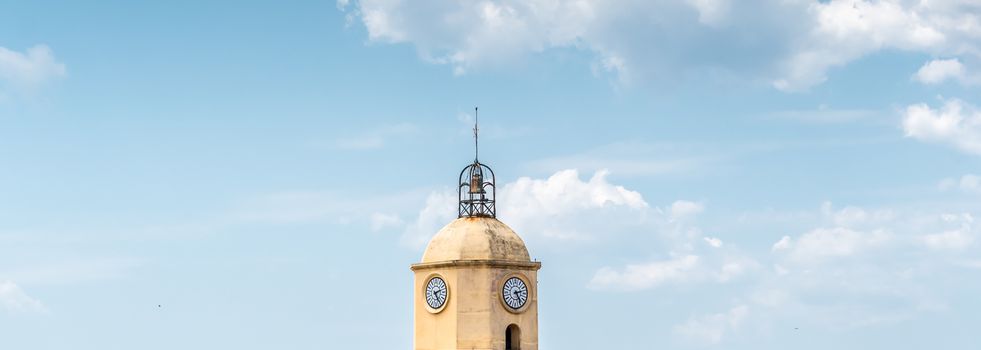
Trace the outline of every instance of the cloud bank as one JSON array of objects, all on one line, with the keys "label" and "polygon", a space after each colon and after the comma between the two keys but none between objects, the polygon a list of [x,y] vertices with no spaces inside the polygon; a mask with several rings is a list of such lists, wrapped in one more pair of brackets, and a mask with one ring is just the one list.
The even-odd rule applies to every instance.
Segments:
[{"label": "cloud bank", "polygon": [[[825,2],[796,0],[755,0],[736,3],[730,0],[649,1],[629,0],[531,0],[462,1],[338,0],[338,8],[347,13],[349,23],[358,23],[366,28],[369,42],[392,44],[404,43],[414,46],[425,61],[450,66],[455,74],[464,74],[469,70],[509,64],[551,50],[574,49],[593,56],[592,70],[611,74],[622,83],[668,80],[678,74],[698,75],[734,75],[753,81],[768,82],[780,90],[791,91],[805,90],[826,80],[829,71],[881,50],[898,50],[921,53],[975,63],[981,58],[981,19],[975,15],[981,6],[970,0],[948,0],[924,2],[897,0],[834,0]],[[921,81],[932,83],[950,77],[950,60],[927,66]]]},{"label": "cloud bank", "polygon": [[[711,226],[722,232],[703,233],[704,217],[712,212],[706,203],[680,199],[660,206],[649,204],[641,193],[610,181],[607,171],[598,171],[586,179],[575,170],[563,170],[541,179],[523,177],[503,185],[499,211],[502,220],[522,232],[523,238],[565,247],[609,245],[633,252],[631,256],[607,256],[586,273],[584,287],[595,293],[665,293],[674,288],[697,288],[728,302],[717,310],[705,310],[673,321],[672,334],[689,342],[708,345],[723,343],[746,332],[758,332],[786,320],[828,329],[853,329],[904,321],[947,309],[948,299],[944,287],[932,287],[929,281],[949,283],[951,274],[960,274],[963,268],[978,269],[978,236],[981,232],[973,220],[977,213],[832,205],[827,201],[804,215],[792,215],[807,228],[779,235],[772,240],[739,240],[731,238],[745,233],[729,224]],[[404,224],[403,240],[419,250],[442,225],[454,219],[455,193],[448,190],[433,192],[414,220]],[[946,186],[971,187],[973,176]],[[646,258],[637,256],[636,246]],[[692,310],[706,306],[693,304]],[[386,217],[379,221],[396,222]],[[634,245],[628,250],[622,244]]]}]

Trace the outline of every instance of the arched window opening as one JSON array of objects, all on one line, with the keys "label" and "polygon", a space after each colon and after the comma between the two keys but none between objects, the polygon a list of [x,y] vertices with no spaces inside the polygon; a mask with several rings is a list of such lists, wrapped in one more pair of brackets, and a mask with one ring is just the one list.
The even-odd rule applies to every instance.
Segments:
[{"label": "arched window opening", "polygon": [[505,350],[520,350],[520,330],[518,326],[514,324],[512,324],[507,327],[506,331],[505,342]]}]

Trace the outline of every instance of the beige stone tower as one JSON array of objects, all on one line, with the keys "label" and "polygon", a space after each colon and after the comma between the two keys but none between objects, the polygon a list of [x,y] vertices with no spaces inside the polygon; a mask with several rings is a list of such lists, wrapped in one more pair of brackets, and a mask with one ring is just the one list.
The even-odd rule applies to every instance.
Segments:
[{"label": "beige stone tower", "polygon": [[414,350],[455,350],[459,349],[504,350],[538,350],[537,272],[541,266],[540,262],[531,261],[526,246],[518,235],[505,224],[496,219],[494,174],[488,167],[475,159],[474,163],[466,167],[460,175],[458,218],[441,229],[430,241],[420,263],[410,266],[414,274]]}]

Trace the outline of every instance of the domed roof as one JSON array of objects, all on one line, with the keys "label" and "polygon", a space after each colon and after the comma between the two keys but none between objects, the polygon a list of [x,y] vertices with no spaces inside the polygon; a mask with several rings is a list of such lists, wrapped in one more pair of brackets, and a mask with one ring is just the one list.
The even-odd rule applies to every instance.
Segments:
[{"label": "domed roof", "polygon": [[521,238],[509,227],[495,218],[491,217],[462,217],[453,221],[441,229],[429,242],[422,259],[422,263],[458,260],[489,260],[530,261],[527,249]]}]

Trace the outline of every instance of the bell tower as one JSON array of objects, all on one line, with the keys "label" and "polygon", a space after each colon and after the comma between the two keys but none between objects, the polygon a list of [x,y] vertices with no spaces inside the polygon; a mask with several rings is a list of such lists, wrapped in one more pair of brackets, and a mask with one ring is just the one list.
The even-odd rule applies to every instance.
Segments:
[{"label": "bell tower", "polygon": [[502,350],[538,350],[537,273],[541,266],[540,262],[531,260],[524,242],[513,230],[496,218],[496,178],[490,167],[479,162],[477,155],[477,125],[475,121],[475,160],[461,171],[458,183],[458,218],[445,226],[431,239],[420,262],[411,266],[414,276],[414,350],[452,350],[463,349]]}]

